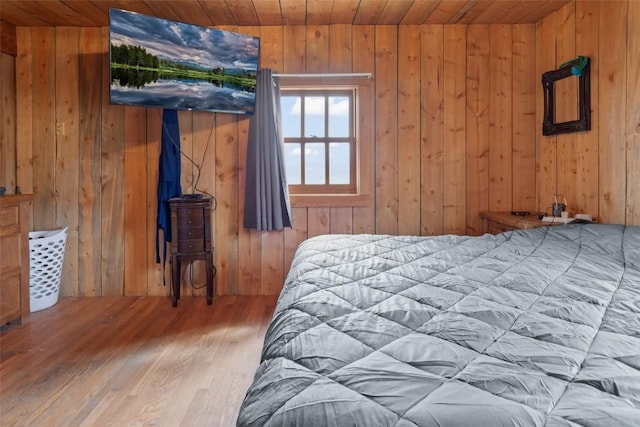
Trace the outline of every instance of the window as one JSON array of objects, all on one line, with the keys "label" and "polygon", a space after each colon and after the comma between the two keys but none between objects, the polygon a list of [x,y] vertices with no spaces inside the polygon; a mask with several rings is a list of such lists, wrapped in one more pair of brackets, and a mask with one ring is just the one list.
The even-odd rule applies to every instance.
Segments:
[{"label": "window", "polygon": [[358,127],[359,97],[360,93],[358,85],[331,86],[318,84],[305,86],[295,85],[288,85],[281,80],[281,99],[282,121],[288,184],[293,206],[331,206],[364,205],[370,191],[369,179],[362,176],[370,170],[369,160],[361,160],[371,152],[370,146],[364,147],[365,143],[358,138],[363,134]]},{"label": "window", "polygon": [[356,184],[356,145],[354,123],[354,92],[346,90],[293,90],[283,92],[281,99],[283,116],[282,118],[288,181],[291,194],[355,194],[357,189]]}]

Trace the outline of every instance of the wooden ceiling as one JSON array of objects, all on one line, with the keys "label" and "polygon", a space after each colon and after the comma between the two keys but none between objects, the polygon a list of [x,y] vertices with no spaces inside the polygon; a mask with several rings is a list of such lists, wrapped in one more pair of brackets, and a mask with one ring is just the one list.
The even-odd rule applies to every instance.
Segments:
[{"label": "wooden ceiling", "polygon": [[381,25],[416,24],[533,23],[573,0],[0,0],[0,20],[15,26],[108,26],[108,8],[118,8],[167,19],[208,26],[233,25],[244,26],[344,24],[364,25],[368,24]]}]

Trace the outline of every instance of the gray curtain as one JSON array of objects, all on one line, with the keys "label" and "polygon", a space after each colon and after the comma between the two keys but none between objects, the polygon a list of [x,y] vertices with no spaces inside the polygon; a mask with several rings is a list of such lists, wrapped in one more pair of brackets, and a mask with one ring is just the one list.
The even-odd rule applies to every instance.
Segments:
[{"label": "gray curtain", "polygon": [[247,154],[244,223],[244,227],[260,230],[281,230],[285,227],[291,227],[291,213],[284,161],[284,141],[282,136],[281,119],[280,91],[278,79],[273,77],[273,71],[269,69],[260,69],[257,74],[256,97],[256,103],[254,115],[250,118]]}]

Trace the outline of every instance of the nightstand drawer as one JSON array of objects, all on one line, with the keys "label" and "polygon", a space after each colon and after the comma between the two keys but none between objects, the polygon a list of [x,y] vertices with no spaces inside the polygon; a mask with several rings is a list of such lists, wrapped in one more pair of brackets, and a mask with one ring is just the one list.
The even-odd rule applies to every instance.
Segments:
[{"label": "nightstand drawer", "polygon": [[205,244],[204,239],[196,239],[194,240],[179,240],[177,244],[179,253],[188,253],[203,252],[205,249]]},{"label": "nightstand drawer", "polygon": [[492,221],[488,221],[487,224],[487,232],[491,234],[498,234],[503,232],[508,231],[514,230],[514,227],[500,223]]},{"label": "nightstand drawer", "polygon": [[178,226],[179,228],[188,227],[202,227],[204,223],[204,217],[202,209],[191,209],[187,208],[178,210],[177,214]]},{"label": "nightstand drawer", "polygon": [[204,229],[201,227],[197,228],[178,228],[178,241],[189,240],[204,240]]}]

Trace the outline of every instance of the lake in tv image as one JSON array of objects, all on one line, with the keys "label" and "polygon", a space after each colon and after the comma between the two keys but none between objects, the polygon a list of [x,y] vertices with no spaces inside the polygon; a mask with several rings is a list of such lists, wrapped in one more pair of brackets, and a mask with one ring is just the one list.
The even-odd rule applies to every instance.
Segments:
[{"label": "lake in tv image", "polygon": [[178,109],[186,109],[243,114],[253,114],[255,103],[255,91],[259,52],[259,38],[242,34],[167,20],[115,9],[110,9],[110,102],[116,104],[134,105]]}]

